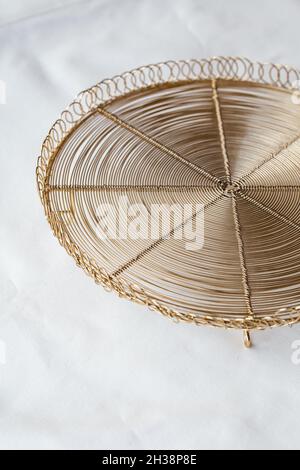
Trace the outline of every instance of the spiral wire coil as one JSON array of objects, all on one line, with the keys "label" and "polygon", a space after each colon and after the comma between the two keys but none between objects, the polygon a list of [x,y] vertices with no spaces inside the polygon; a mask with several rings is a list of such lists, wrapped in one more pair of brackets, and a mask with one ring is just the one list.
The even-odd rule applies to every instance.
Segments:
[{"label": "spiral wire coil", "polygon": [[[102,82],[80,94],[51,129],[43,144],[37,167],[38,188],[47,219],[60,243],[75,260],[96,282],[126,298],[145,305],[173,319],[228,328],[257,329],[294,324],[300,322],[299,277],[300,246],[299,241],[300,219],[300,107],[293,99],[299,85],[300,75],[297,70],[280,65],[253,63],[245,58],[219,57],[205,60],[169,62],[143,67]],[[179,208],[186,204],[202,204],[205,218],[205,241],[202,250],[187,252],[183,240],[162,236],[155,241],[147,239],[114,239],[100,240],[95,228],[100,220],[96,209],[103,203],[117,208],[121,196],[125,196],[130,204],[142,203],[149,211],[152,204],[172,204]],[[176,226],[169,235],[175,235]]]}]

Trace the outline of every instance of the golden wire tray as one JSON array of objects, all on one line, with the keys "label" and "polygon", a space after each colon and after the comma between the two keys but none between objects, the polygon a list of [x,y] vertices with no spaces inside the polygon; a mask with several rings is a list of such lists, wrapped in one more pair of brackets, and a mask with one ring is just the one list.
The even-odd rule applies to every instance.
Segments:
[{"label": "golden wire tray", "polygon": [[[59,241],[80,267],[98,283],[122,297],[135,301],[176,320],[244,330],[246,346],[251,346],[249,330],[296,324],[300,321],[299,276],[300,245],[299,241],[300,215],[299,211],[300,141],[300,101],[296,92],[299,87],[300,73],[295,69],[272,64],[254,63],[244,58],[218,57],[205,60],[169,62],[146,66],[103,81],[80,94],[55,123],[43,144],[37,167],[38,188],[48,222]],[[176,204],[177,209],[186,204],[202,204],[205,222],[204,245],[201,250],[187,250],[185,241],[164,235],[154,241],[147,239],[101,239],[96,227],[99,222],[98,208],[103,206],[120,208],[120,198],[125,197],[130,205],[143,203],[147,210],[154,204]],[[175,235],[175,228],[168,235]]]}]

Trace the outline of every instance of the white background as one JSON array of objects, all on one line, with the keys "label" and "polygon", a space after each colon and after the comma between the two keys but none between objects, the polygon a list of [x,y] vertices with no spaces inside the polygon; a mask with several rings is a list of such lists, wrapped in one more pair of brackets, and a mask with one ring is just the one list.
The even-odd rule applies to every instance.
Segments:
[{"label": "white background", "polygon": [[230,449],[299,448],[300,420],[300,367],[291,362],[293,341],[300,339],[300,327],[273,330],[254,334],[255,349],[243,350],[240,333],[173,323],[154,313],[104,292],[78,269],[52,235],[43,215],[35,184],[35,167],[42,140],[61,111],[79,91],[105,78],[143,64],[169,59],[198,58],[214,55],[238,55],[260,60],[280,62],[300,67],[299,26],[300,2],[295,0],[208,1],[178,0],[51,0],[0,0],[0,77],[7,85],[7,103],[0,105],[0,149],[1,161],[0,208],[1,212],[0,239],[1,252],[0,269],[0,448],[109,448]]}]

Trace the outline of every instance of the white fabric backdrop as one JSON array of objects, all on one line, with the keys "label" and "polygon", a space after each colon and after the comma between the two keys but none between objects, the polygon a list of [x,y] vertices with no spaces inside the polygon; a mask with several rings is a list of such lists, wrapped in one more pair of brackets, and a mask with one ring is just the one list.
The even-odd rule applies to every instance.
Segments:
[{"label": "white fabric backdrop", "polygon": [[0,105],[1,161],[0,209],[1,213],[0,238],[1,253],[0,276],[0,448],[124,448],[204,448],[208,449],[299,448],[300,419],[300,367],[292,364],[292,342],[300,338],[300,327],[255,333],[256,348],[248,352],[242,348],[241,333],[175,324],[143,308],[121,300],[98,287],[78,269],[53,237],[43,215],[35,185],[35,166],[41,143],[50,126],[76,93],[102,79],[140,65],[163,60],[218,55],[243,55],[255,59],[287,63],[300,66],[299,35],[300,3],[294,0],[208,1],[200,0],[96,0],[76,1],[0,0],[0,79],[7,83],[7,103]]}]

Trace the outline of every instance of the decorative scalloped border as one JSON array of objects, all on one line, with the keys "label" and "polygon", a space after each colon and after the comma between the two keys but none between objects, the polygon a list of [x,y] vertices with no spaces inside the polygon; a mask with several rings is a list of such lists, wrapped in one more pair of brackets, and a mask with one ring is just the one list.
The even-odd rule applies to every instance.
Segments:
[{"label": "decorative scalloped border", "polygon": [[72,132],[100,106],[133,92],[161,85],[170,85],[188,81],[195,81],[211,79],[223,79],[250,82],[278,87],[289,90],[298,90],[300,81],[300,71],[283,65],[256,62],[252,62],[246,58],[230,57],[213,57],[208,59],[194,60],[169,61],[141,67],[114,77],[110,79],[106,79],[79,94],[53,125],[43,143],[40,156],[37,163],[36,174],[38,189],[47,219],[56,237],[67,252],[86,273],[107,290],[116,292],[121,297],[146,306],[176,321],[181,321],[193,323],[197,325],[210,325],[216,327],[231,328],[249,330],[290,325],[300,323],[300,306],[285,309],[275,312],[273,316],[248,318],[227,318],[215,316],[179,313],[159,303],[139,286],[111,276],[93,260],[88,257],[69,237],[58,218],[50,209],[47,186],[53,162],[60,147]]}]

